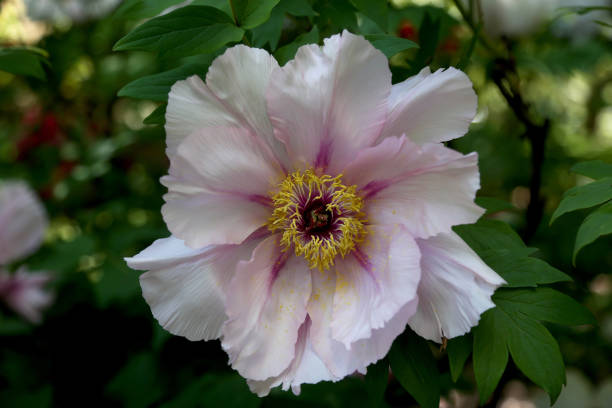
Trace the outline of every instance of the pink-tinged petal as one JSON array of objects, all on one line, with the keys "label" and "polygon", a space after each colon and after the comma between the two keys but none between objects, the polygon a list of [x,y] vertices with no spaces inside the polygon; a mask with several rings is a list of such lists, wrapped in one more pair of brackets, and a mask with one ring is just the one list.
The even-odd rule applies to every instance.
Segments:
[{"label": "pink-tinged petal", "polygon": [[184,184],[190,184],[195,187],[200,187],[210,191],[232,193],[242,195],[259,196],[266,196],[272,187],[279,183],[284,176],[282,169],[270,154],[266,150],[261,141],[251,136],[248,131],[240,128],[216,127],[211,127],[200,129],[183,141],[179,147],[175,156],[171,158],[169,174],[179,180]]},{"label": "pink-tinged petal", "polygon": [[425,68],[416,76],[393,86],[388,100],[389,106],[389,115],[381,137],[405,135],[418,144],[446,141],[463,136],[467,131],[476,113],[477,107],[477,97],[473,89],[470,79],[461,71],[451,68],[430,73],[429,68]]},{"label": "pink-tinged petal", "polygon": [[439,144],[427,144],[420,146],[403,136],[399,138],[389,137],[374,147],[363,149],[344,171],[347,184],[357,184],[365,198],[365,210],[368,220],[373,224],[404,225],[414,237],[426,238],[442,232],[451,232],[451,226],[474,222],[485,212],[473,202],[480,184],[476,153],[463,155]]},{"label": "pink-tinged petal", "polygon": [[343,343],[349,349],[352,343],[371,336],[372,330],[384,327],[387,322],[394,317],[403,306],[415,299],[421,274],[419,249],[414,239],[405,229],[399,226],[370,226],[365,241],[347,258],[337,263],[336,272],[336,286],[333,301],[333,310],[331,326],[333,339]]},{"label": "pink-tinged petal", "polygon": [[496,288],[505,283],[503,279],[487,266],[470,247],[466,244],[454,232],[417,241],[422,253],[421,263],[422,276],[418,291],[419,300],[418,309],[408,324],[414,331],[423,337],[440,343],[442,337],[451,338],[465,334],[477,324],[483,312],[495,306],[490,299]]},{"label": "pink-tinged petal", "polygon": [[365,374],[367,366],[384,357],[388,352],[395,338],[403,332],[409,319],[414,314],[419,299],[414,299],[405,305],[381,328],[372,330],[370,337],[359,340],[351,344],[349,349],[343,344],[332,337],[331,325],[333,308],[333,298],[336,286],[334,273],[327,272],[312,271],[313,285],[313,295],[308,305],[308,313],[312,321],[310,332],[310,337],[313,349],[326,365],[334,377],[342,378],[357,371]]},{"label": "pink-tinged petal", "polygon": [[163,178],[162,183],[168,187],[168,193],[164,198],[166,203],[161,210],[169,230],[177,237],[184,240],[190,247],[199,248],[213,244],[238,244],[254,231],[266,223],[271,213],[268,192],[282,179],[282,171],[272,158],[263,150],[261,144],[244,130],[236,128],[208,128],[196,132],[185,140],[171,159],[169,176]]},{"label": "pink-tinged petal", "polygon": [[213,61],[206,76],[206,83],[196,76],[175,83],[170,91],[166,113],[166,128],[168,152],[169,157],[173,156],[182,141],[197,130],[208,127],[239,127],[247,129],[256,137],[261,138],[281,161],[286,160],[286,153],[282,144],[274,138],[266,110],[265,94],[271,73],[278,65],[275,59],[264,50],[251,48],[242,45],[238,45],[227,50],[224,54]]},{"label": "pink-tinged petal", "polygon": [[387,60],[384,55],[363,38],[345,31],[326,40],[323,47],[311,44],[300,47],[294,59],[273,73],[267,94],[268,112],[277,137],[284,142],[296,166],[326,168],[330,165],[338,166],[350,158],[354,150],[362,146],[371,145],[380,134],[386,115],[386,102],[391,86],[391,76]]},{"label": "pink-tinged petal", "polygon": [[282,252],[277,241],[279,237],[273,236],[261,242],[255,250],[251,259],[238,264],[236,273],[229,286],[226,311],[229,318],[223,329],[223,340],[222,345],[230,357],[230,363],[244,378],[260,381],[279,375],[290,365],[294,358],[299,329],[306,318],[306,307],[311,291],[311,279],[305,259],[296,257],[287,252]]},{"label": "pink-tinged petal", "polygon": [[196,195],[168,194],[164,196],[166,203],[162,208],[163,218],[172,234],[184,240],[189,247],[200,248],[210,245],[229,244],[238,244],[242,242],[251,234],[263,226],[270,214],[270,210],[257,201],[252,201],[230,194],[211,193],[203,191]]},{"label": "pink-tinged petal", "polygon": [[140,282],[144,297],[151,308],[152,313],[162,327],[174,334],[183,336],[193,341],[215,339],[221,335],[221,327],[227,318],[225,312],[225,289],[233,275],[238,261],[249,258],[254,247],[261,239],[254,238],[239,246],[228,245],[220,246],[211,246],[198,250],[187,247],[182,241],[172,236],[157,241],[134,257],[125,259],[130,268],[149,271],[140,276]]},{"label": "pink-tinged petal", "polygon": [[16,181],[0,183],[0,265],[7,264],[31,254],[41,245],[48,222],[45,211],[37,196],[25,183]]},{"label": "pink-tinged petal", "polygon": [[262,381],[247,380],[249,388],[260,397],[266,396],[271,389],[282,384],[282,389],[286,391],[291,388],[294,394],[299,395],[301,388],[301,384],[313,384],[322,381],[337,381],[339,378],[333,376],[318,355],[314,351],[310,339],[310,331],[311,321],[308,316],[298,331],[298,340],[295,347],[295,356],[289,367],[278,376]]},{"label": "pink-tinged petal", "polygon": [[42,319],[42,311],[52,304],[54,297],[44,286],[52,279],[48,273],[40,272],[31,273],[22,266],[14,275],[9,275],[8,272],[0,270],[0,298],[17,313],[26,319],[33,323],[40,323]]}]

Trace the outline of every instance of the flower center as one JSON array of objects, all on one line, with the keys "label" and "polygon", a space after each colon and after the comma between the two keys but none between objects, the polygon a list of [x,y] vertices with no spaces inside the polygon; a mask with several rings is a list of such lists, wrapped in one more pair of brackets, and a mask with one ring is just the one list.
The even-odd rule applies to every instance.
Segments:
[{"label": "flower center", "polygon": [[365,234],[364,215],[361,211],[363,201],[356,193],[356,186],[345,186],[341,180],[342,174],[335,177],[327,175],[317,175],[314,170],[310,169],[303,172],[297,172],[290,174],[280,183],[278,191],[272,195],[274,209],[267,226],[272,232],[282,231],[281,245],[284,251],[293,248],[297,256],[303,256],[309,263],[310,268],[327,269],[334,264],[334,258],[339,254],[343,257],[355,248],[356,243],[362,241]]}]

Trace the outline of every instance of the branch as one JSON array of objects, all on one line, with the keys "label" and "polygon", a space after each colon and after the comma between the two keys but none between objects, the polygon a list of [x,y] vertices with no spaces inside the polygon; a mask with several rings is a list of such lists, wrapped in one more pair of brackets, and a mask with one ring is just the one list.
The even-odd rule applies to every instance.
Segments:
[{"label": "branch", "polygon": [[543,217],[544,201],[540,193],[542,181],[542,169],[545,158],[545,146],[550,127],[549,119],[538,119],[534,118],[529,105],[524,99],[520,90],[520,78],[517,71],[515,61],[509,49],[506,47],[506,55],[502,55],[496,48],[492,46],[487,37],[481,34],[480,26],[475,23],[472,15],[472,11],[468,12],[459,0],[453,0],[463,18],[484,47],[494,57],[494,67],[492,75],[493,80],[518,120],[524,124],[525,131],[522,137],[527,139],[531,146],[531,161],[530,200],[526,214],[526,226],[522,234],[523,239],[526,243],[533,237]]}]

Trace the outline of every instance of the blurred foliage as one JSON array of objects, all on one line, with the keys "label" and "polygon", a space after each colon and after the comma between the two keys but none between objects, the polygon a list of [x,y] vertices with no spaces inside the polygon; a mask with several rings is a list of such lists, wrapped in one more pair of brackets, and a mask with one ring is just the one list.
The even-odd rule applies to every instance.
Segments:
[{"label": "blurred foliage", "polygon": [[[526,246],[508,225],[520,232],[525,231],[530,195],[532,145],[524,135],[525,129],[495,84],[496,57],[481,43],[451,1],[408,1],[316,0],[234,1],[234,14],[225,0],[195,0],[192,5],[159,17],[168,20],[189,14],[193,27],[156,33],[159,43],[146,42],[147,20],[181,1],[126,0],[109,16],[77,23],[31,22],[20,0],[3,0],[0,8],[0,178],[23,178],[39,192],[52,221],[43,248],[26,261],[31,269],[53,271],[56,301],[41,325],[33,326],[20,320],[7,309],[0,309],[0,407],[95,406],[158,407],[328,407],[433,405],[429,389],[456,403],[456,393],[473,394],[479,384],[483,401],[493,405],[502,398],[503,387],[516,379],[546,386],[552,382],[557,395],[563,382],[559,368],[561,353],[566,366],[576,368],[596,386],[612,377],[612,263],[610,213],[609,167],[572,167],[578,162],[597,160],[612,164],[612,42],[603,27],[585,41],[556,34],[558,19],[523,38],[497,38],[491,41],[514,65],[530,115],[551,122],[542,170],[543,217]],[[487,220],[461,232],[466,241],[515,288],[553,283],[553,289],[506,289],[495,295],[505,299],[506,310],[489,310],[475,333],[450,341],[445,352],[406,332],[388,356],[395,374],[390,376],[383,361],[364,378],[357,376],[339,382],[303,386],[300,398],[279,390],[260,400],[249,392],[244,380],[228,367],[227,358],[217,341],[195,343],[168,334],[155,322],[139,291],[138,275],[122,261],[168,233],[160,213],[164,190],[157,180],[167,172],[163,123],[168,90],[175,81],[197,73],[203,78],[214,57],[236,41],[269,49],[282,65],[292,58],[300,45],[319,41],[344,29],[363,34],[390,58],[394,84],[426,67],[460,66],[470,75],[479,96],[479,112],[469,134],[448,144],[461,152],[477,151],[482,177],[479,204],[487,208]],[[545,291],[556,311],[555,317],[513,307],[513,296],[528,296],[531,291]],[[560,326],[562,314],[574,325],[591,322],[585,315],[568,315],[557,289],[570,295],[595,314],[599,326]],[[605,183],[600,200],[570,203],[571,196]],[[508,325],[534,326],[540,337],[528,345]],[[477,228],[485,228],[487,240],[478,243]],[[546,354],[549,366],[531,366]],[[609,201],[589,216],[588,207]],[[501,228],[498,245],[487,249]],[[30,61],[16,65],[16,53]],[[505,369],[509,351],[514,361]],[[541,356],[521,354],[524,349]]]}]

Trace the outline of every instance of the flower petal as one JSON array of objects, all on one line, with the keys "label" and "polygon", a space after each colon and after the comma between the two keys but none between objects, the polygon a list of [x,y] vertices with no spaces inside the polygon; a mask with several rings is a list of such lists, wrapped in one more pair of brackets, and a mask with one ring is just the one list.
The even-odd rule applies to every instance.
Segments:
[{"label": "flower petal", "polygon": [[389,115],[381,137],[406,135],[417,144],[447,141],[465,135],[476,113],[477,105],[477,98],[469,78],[461,71],[451,68],[430,73],[429,68],[425,68],[416,76],[393,86],[388,100],[389,106]]},{"label": "flower petal", "polygon": [[415,314],[410,320],[409,324],[416,333],[428,339],[440,342],[442,337],[451,338],[465,334],[478,323],[481,313],[495,306],[490,298],[497,287],[505,283],[503,279],[487,266],[469,246],[455,233],[448,233],[417,241],[422,253],[421,261],[422,275],[418,291],[419,301],[418,308]]},{"label": "flower petal", "polygon": [[182,141],[198,129],[221,126],[245,128],[268,144],[278,158],[287,157],[283,145],[274,136],[266,111],[265,92],[267,88],[271,73],[278,65],[275,59],[264,50],[238,45],[229,49],[222,55],[214,60],[208,71],[205,84],[198,76],[193,76],[185,80],[176,82],[170,90],[166,115],[166,132],[169,158],[173,155]]},{"label": "flower petal", "polygon": [[248,259],[254,247],[260,240],[253,239],[239,246],[211,246],[197,250],[187,247],[182,241],[172,236],[157,241],[137,255],[125,260],[131,268],[150,270],[139,277],[144,297],[161,326],[173,334],[183,336],[193,341],[215,339],[221,335],[221,327],[226,319],[224,303],[225,298],[224,289],[233,275],[237,263],[242,259]]},{"label": "flower petal", "polygon": [[366,200],[365,212],[371,224],[403,224],[414,237],[425,238],[443,232],[450,232],[452,226],[476,221],[485,212],[473,202],[476,192],[480,187],[476,153],[463,155],[439,144],[426,144],[421,147],[403,136],[399,138],[389,137],[374,147],[363,149],[344,171],[347,184],[357,184]]},{"label": "flower petal", "polygon": [[275,71],[271,79],[267,95],[268,111],[277,137],[284,142],[291,157],[296,166],[326,168],[330,163],[337,165],[351,157],[353,150],[373,143],[380,133],[386,116],[386,99],[391,89],[391,76],[386,57],[363,38],[345,31],[326,40],[323,48],[313,44],[300,47],[294,59]]},{"label": "flower petal", "polygon": [[33,273],[21,266],[13,276],[0,269],[0,298],[17,313],[26,319],[33,323],[39,323],[42,319],[42,311],[50,305],[54,301],[54,296],[47,290],[43,287],[51,280],[50,274],[43,272],[37,272]]},{"label": "flower petal", "polygon": [[311,320],[308,316],[298,331],[298,340],[295,347],[295,356],[289,367],[278,376],[262,381],[247,380],[249,388],[260,397],[268,395],[270,389],[282,384],[282,389],[286,391],[291,388],[295,395],[299,395],[302,384],[313,384],[322,381],[337,381],[338,379],[332,375],[318,355],[314,351],[309,337],[310,333]]},{"label": "flower petal", "polygon": [[299,328],[306,319],[306,307],[311,291],[311,280],[305,260],[281,251],[277,241],[278,237],[272,236],[261,242],[255,250],[251,259],[238,264],[236,273],[229,286],[226,312],[229,318],[223,329],[223,340],[222,345],[230,357],[230,364],[245,378],[259,381],[280,375],[294,360]]},{"label": "flower petal", "polygon": [[244,195],[267,195],[271,187],[277,184],[284,175],[281,168],[271,155],[267,153],[265,147],[258,139],[251,136],[248,131],[239,128],[219,127],[210,127],[197,131],[186,139],[179,147],[176,154],[171,160],[169,174],[185,182],[197,187],[202,187],[210,191],[227,192]]},{"label": "flower petal", "polygon": [[310,332],[310,337],[313,349],[323,361],[335,378],[342,378],[357,371],[365,374],[368,365],[377,361],[387,354],[395,338],[403,332],[410,317],[414,314],[418,302],[416,298],[405,305],[381,328],[372,330],[370,337],[359,340],[351,344],[350,349],[340,342],[333,339],[330,325],[332,320],[332,305],[336,282],[335,274],[329,272],[321,273],[317,271],[312,271],[313,285],[313,295],[308,305],[308,313],[312,321]]},{"label": "flower petal", "polygon": [[166,203],[162,209],[162,213],[170,231],[179,238],[185,240],[190,247],[198,248],[213,244],[238,244],[255,230],[265,224],[270,214],[268,192],[282,178],[282,171],[270,155],[266,154],[260,143],[243,129],[233,128],[207,128],[196,132],[185,140],[171,159],[170,176],[162,178],[162,182],[168,187],[169,191],[165,197]]},{"label": "flower petal", "polygon": [[38,198],[26,183],[14,181],[0,183],[0,265],[7,264],[31,254],[41,245],[48,222],[44,209]]},{"label": "flower petal", "polygon": [[333,301],[333,312],[331,326],[333,339],[343,343],[347,349],[358,340],[370,337],[373,329],[382,328],[406,304],[415,299],[421,273],[420,268],[420,253],[415,241],[405,229],[399,226],[370,226],[365,241],[353,254],[337,264],[336,273],[336,286]]}]

